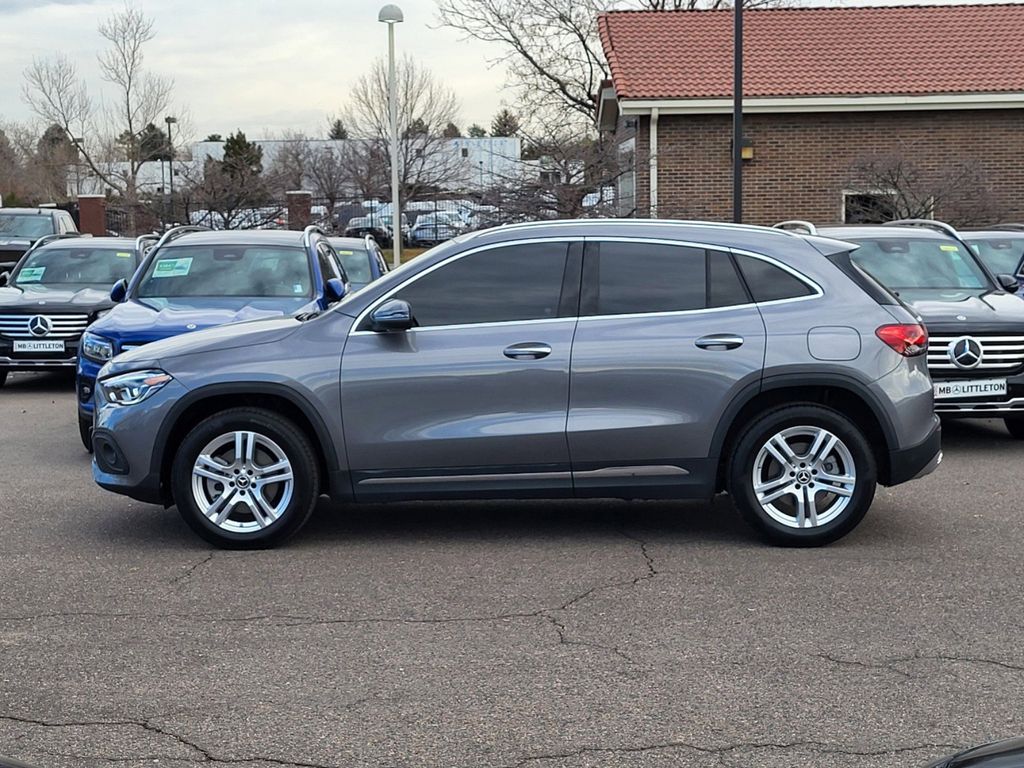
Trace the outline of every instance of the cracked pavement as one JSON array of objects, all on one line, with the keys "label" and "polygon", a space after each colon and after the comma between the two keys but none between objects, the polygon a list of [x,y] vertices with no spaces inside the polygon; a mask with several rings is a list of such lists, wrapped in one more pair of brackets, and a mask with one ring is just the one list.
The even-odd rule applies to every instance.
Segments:
[{"label": "cracked pavement", "polygon": [[827,549],[799,551],[767,548],[751,538],[724,498],[709,504],[600,502],[430,503],[339,509],[323,504],[302,534],[281,550],[253,553],[212,551],[186,529],[175,513],[110,495],[93,486],[75,431],[73,391],[66,378],[21,374],[0,391],[0,730],[0,753],[45,767],[178,766],[213,763],[320,768],[435,766],[439,768],[752,767],[908,768],[972,744],[1024,733],[1024,648],[1020,615],[1024,538],[1015,479],[1024,451],[997,423],[946,426],[946,459],[936,476],[879,493],[874,508],[856,533]]}]

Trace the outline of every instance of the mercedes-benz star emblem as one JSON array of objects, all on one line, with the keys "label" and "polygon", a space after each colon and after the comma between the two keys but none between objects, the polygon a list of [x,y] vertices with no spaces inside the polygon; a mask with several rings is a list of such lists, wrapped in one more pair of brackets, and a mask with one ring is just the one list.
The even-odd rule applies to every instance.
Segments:
[{"label": "mercedes-benz star emblem", "polygon": [[28,323],[28,329],[33,336],[40,337],[48,335],[52,329],[52,323],[47,317],[41,316],[33,316]]},{"label": "mercedes-benz star emblem", "polygon": [[961,369],[968,370],[976,368],[982,362],[983,352],[981,344],[974,337],[965,336],[956,339],[949,345],[948,356],[952,363]]}]

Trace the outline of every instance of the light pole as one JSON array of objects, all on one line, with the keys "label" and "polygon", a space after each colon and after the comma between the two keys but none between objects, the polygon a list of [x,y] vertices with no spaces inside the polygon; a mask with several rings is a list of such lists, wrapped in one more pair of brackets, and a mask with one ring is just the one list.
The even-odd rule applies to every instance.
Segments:
[{"label": "light pole", "polygon": [[174,158],[174,151],[172,135],[172,125],[177,123],[177,118],[172,116],[165,116],[165,122],[167,126],[168,148],[168,154],[170,155],[169,170],[169,219],[168,224],[173,224],[174,212],[174,170],[173,166]]},{"label": "light pole", "polygon": [[736,0],[734,11],[733,119],[732,165],[733,177],[733,222],[742,224],[743,218],[742,204],[743,200],[742,187],[743,111],[743,0]]},{"label": "light pole", "polygon": [[389,69],[388,89],[390,136],[393,246],[393,266],[398,267],[401,262],[401,214],[399,188],[398,149],[398,130],[395,53],[395,24],[402,22],[404,18],[402,11],[397,5],[389,4],[380,9],[377,21],[388,24],[388,47]]}]

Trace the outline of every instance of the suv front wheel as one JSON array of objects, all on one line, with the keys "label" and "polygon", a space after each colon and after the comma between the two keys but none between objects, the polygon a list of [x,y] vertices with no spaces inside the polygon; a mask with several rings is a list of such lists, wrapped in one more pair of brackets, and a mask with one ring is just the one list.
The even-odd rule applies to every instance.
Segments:
[{"label": "suv front wheel", "polygon": [[256,408],[237,408],[207,417],[190,431],[179,447],[171,470],[171,483],[174,500],[184,520],[196,533],[215,545],[226,548],[265,548],[279,544],[299,530],[310,517],[319,495],[319,465],[309,438],[294,423],[269,411]]},{"label": "suv front wheel", "polygon": [[865,515],[873,500],[877,478],[876,459],[863,433],[845,416],[829,408],[807,404],[777,407],[761,415],[738,438],[727,471],[727,488],[743,518],[762,536],[772,543],[789,546],[818,546],[837,540],[852,530]]}]

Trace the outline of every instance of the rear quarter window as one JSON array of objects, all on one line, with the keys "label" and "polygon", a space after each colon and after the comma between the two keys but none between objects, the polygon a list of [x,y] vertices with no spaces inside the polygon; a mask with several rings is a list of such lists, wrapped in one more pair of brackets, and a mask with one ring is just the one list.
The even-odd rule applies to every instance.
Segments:
[{"label": "rear quarter window", "polygon": [[756,302],[764,302],[803,297],[815,294],[814,290],[805,282],[782,268],[764,260],[746,256],[737,256],[737,262],[751,295]]}]

